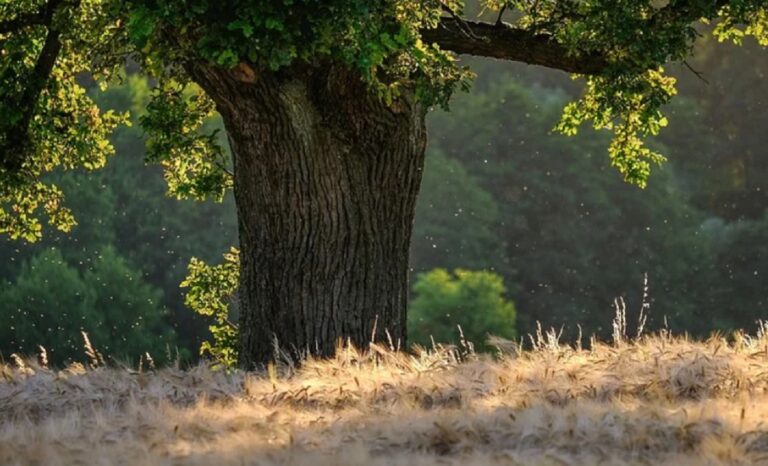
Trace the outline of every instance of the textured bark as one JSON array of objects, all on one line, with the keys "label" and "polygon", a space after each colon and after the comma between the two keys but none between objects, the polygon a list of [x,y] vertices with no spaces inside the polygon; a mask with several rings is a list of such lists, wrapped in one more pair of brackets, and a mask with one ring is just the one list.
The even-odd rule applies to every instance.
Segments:
[{"label": "textured bark", "polygon": [[408,250],[425,149],[424,108],[407,98],[389,107],[380,102],[354,75],[336,67],[321,69],[290,69],[283,75],[257,75],[236,70],[231,72],[197,67],[192,74],[216,102],[226,126],[235,158],[235,195],[238,212],[241,255],[240,310],[241,366],[249,368],[273,359],[273,342],[293,354],[331,355],[339,339],[366,346],[373,336],[380,341],[388,330],[394,340],[405,344],[408,283]]}]

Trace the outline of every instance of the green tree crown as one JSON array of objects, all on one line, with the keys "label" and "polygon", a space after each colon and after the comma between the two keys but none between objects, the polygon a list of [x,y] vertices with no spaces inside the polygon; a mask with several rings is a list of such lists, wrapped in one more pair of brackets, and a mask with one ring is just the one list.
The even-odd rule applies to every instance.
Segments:
[{"label": "green tree crown", "polygon": [[506,289],[500,276],[490,271],[476,271],[457,269],[452,272],[438,268],[426,273],[420,274],[413,287],[414,297],[409,309],[408,322],[411,341],[430,348],[432,339],[437,342],[459,342],[460,334],[457,326],[461,327],[464,337],[479,348],[484,346],[489,334],[511,339],[516,337],[515,319],[516,315],[514,304],[505,297]]},{"label": "green tree crown", "polygon": [[162,293],[143,281],[140,273],[133,269],[110,247],[105,247],[100,253],[92,268],[83,273],[68,264],[57,249],[44,250],[23,265],[14,283],[2,287],[0,299],[10,312],[5,318],[8,322],[0,331],[1,351],[8,357],[11,352],[34,354],[39,344],[51,352],[52,361],[83,360],[83,342],[80,338],[81,330],[87,333],[92,344],[100,351],[119,360],[134,360],[147,351],[157,361],[164,361],[167,354],[175,348],[175,334],[164,322],[165,311],[159,305]]},{"label": "green tree crown", "polygon": [[585,121],[614,134],[608,150],[613,164],[627,181],[644,187],[652,165],[663,161],[663,156],[642,144],[645,137],[656,134],[667,124],[661,108],[675,95],[674,80],[665,74],[662,65],[688,57],[701,22],[715,21],[714,34],[721,40],[741,41],[752,35],[763,45],[768,44],[768,13],[764,0],[544,0],[533,2],[514,0],[485,0],[480,3],[488,11],[509,11],[514,23],[482,24],[463,20],[465,5],[461,0],[289,0],[277,1],[216,0],[24,0],[0,4],[0,154],[0,231],[32,242],[42,234],[42,219],[64,231],[74,226],[74,218],[63,204],[63,192],[44,176],[55,169],[100,168],[114,151],[107,138],[117,125],[129,123],[126,115],[100,111],[83,89],[82,78],[86,73],[104,87],[118,79],[120,67],[129,56],[158,81],[142,121],[148,136],[149,158],[166,168],[170,194],[178,197],[219,198],[232,183],[217,136],[201,127],[214,106],[207,96],[190,84],[206,66],[224,67],[248,82],[266,74],[285,78],[325,67],[342,66],[356,71],[383,100],[394,104],[406,87],[427,104],[445,105],[454,89],[466,87],[469,74],[448,51],[475,53],[542,64],[584,75],[586,85],[583,97],[567,106],[558,130],[573,135]]}]

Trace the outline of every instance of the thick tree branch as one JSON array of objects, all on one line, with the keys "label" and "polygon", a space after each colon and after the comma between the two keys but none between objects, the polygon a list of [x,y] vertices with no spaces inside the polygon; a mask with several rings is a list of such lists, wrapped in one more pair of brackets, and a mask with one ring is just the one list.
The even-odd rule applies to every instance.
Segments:
[{"label": "thick tree branch", "polygon": [[18,103],[23,112],[18,120],[10,127],[6,129],[5,139],[0,147],[0,166],[11,172],[19,171],[23,164],[26,154],[29,141],[29,126],[34,116],[38,100],[47,84],[62,47],[60,39],[60,31],[52,26],[53,18],[57,8],[62,4],[64,0],[50,0],[43,13],[42,24],[46,25],[48,29],[44,43],[35,65],[28,78],[26,87],[18,99]]},{"label": "thick tree branch", "polygon": [[[458,53],[516,61],[558,69],[573,73],[593,75],[601,73],[608,65],[607,59],[599,54],[573,55],[566,48],[559,44],[549,35],[536,33],[499,24],[495,25],[489,23],[468,21],[447,17],[442,19],[440,25],[434,29],[426,29],[421,32],[424,41],[438,44],[441,48]],[[465,32],[467,28],[473,32],[471,36]]]}]

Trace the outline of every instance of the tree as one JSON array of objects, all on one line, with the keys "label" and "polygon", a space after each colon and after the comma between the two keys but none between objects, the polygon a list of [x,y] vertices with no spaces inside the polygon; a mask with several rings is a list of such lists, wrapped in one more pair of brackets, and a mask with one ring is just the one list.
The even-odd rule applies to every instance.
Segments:
[{"label": "tree", "polygon": [[[459,233],[472,243],[476,260],[493,252],[466,231],[488,229],[506,243],[503,251],[494,255],[505,260],[479,266],[492,266],[503,276],[518,310],[518,329],[522,335],[535,332],[537,320],[546,328],[564,326],[564,338],[575,338],[580,324],[584,334],[610,337],[613,298],[624,296],[633,312],[641,306],[644,273],[648,274],[653,310],[649,324],[660,324],[665,314],[672,329],[707,335],[721,308],[705,300],[712,297],[714,252],[700,226],[706,217],[691,207],[688,196],[680,188],[674,162],[666,165],[657,173],[643,192],[617,179],[604,157],[598,156],[607,141],[590,130],[571,138],[546,134],[557,122],[558,114],[567,97],[560,87],[523,86],[512,74],[512,67],[496,64],[483,88],[454,99],[451,111],[434,114],[429,127],[433,154],[459,161],[467,172],[440,173],[440,182],[446,186],[477,185],[500,208],[497,216],[481,224],[474,217],[464,217],[461,229],[455,224],[450,234]],[[464,194],[460,202],[443,193],[444,202],[467,206],[471,196]],[[443,232],[434,242],[440,246],[452,237]],[[422,265],[439,267],[445,264],[433,260]],[[435,194],[425,191],[420,200],[432,199]],[[418,220],[436,222],[425,215]],[[425,189],[431,175],[425,172]],[[509,115],[509,107],[517,109],[514,115]]]},{"label": "tree", "polygon": [[[75,221],[62,203],[62,192],[42,176],[55,168],[100,168],[112,151],[106,136],[127,118],[113,112],[99,113],[78,82],[84,72],[106,85],[128,55],[159,82],[141,122],[148,135],[148,158],[163,165],[172,196],[219,199],[233,186],[238,214],[240,249],[240,364],[246,368],[269,360],[275,338],[290,351],[331,354],[339,337],[363,346],[375,328],[405,342],[409,244],[426,143],[425,114],[431,105],[446,105],[453,90],[467,86],[469,72],[458,66],[452,52],[528,62],[586,76],[585,94],[567,107],[558,129],[572,135],[585,120],[615,134],[608,148],[612,163],[628,181],[643,186],[652,166],[664,157],[642,145],[642,137],[657,133],[666,123],[660,109],[674,94],[674,81],[663,74],[662,64],[687,57],[700,20],[717,20],[719,37],[738,39],[748,33],[768,44],[764,0],[636,0],[548,1],[486,0],[483,6],[500,12],[497,23],[464,20],[461,0],[283,0],[193,0],[26,0],[0,5],[0,30],[4,47],[0,60],[0,177],[0,230],[29,240],[39,237],[42,214],[57,228],[70,228]],[[215,108],[222,116],[234,160],[229,164],[217,134],[198,130]],[[514,25],[500,21],[507,10]]]},{"label": "tree", "polygon": [[139,273],[134,270],[109,247],[101,250],[92,270],[82,273],[66,263],[60,251],[53,249],[43,251],[22,265],[21,272],[14,283],[3,284],[0,299],[4,306],[3,320],[9,324],[0,328],[0,351],[7,356],[11,353],[33,354],[41,344],[50,352],[52,362],[62,363],[68,360],[81,360],[84,353],[81,331],[85,331],[93,345],[104,354],[119,359],[135,359],[147,352],[159,361],[165,360],[166,353],[175,348],[175,333],[164,323],[164,310],[158,306],[162,295],[158,290],[143,282]]},{"label": "tree", "polygon": [[768,216],[752,221],[743,220],[726,225],[716,225],[712,227],[721,229],[718,236],[719,242],[717,252],[716,264],[720,279],[712,285],[715,296],[714,303],[718,310],[717,317],[723,330],[733,330],[753,327],[757,321],[765,320],[765,310],[768,305],[766,298],[764,277],[768,271],[766,267],[768,263],[768,245],[765,240],[768,236]]},{"label": "tree", "polygon": [[[2,329],[3,352],[7,358],[12,352],[34,354],[39,344],[51,351],[52,357],[61,361],[82,353],[82,342],[78,340],[81,328],[90,331],[89,326],[95,323],[95,317],[89,305],[93,300],[92,291],[88,290],[77,271],[66,264],[58,250],[47,250],[22,266],[22,270],[15,283],[4,283],[2,297],[8,312],[3,317],[7,323]],[[55,276],[57,280],[50,280],[45,276]]]},{"label": "tree", "polygon": [[[663,140],[676,149],[670,154],[685,170],[696,205],[714,215],[729,220],[761,219],[768,204],[768,160],[764,155],[764,140],[761,129],[768,126],[768,114],[762,110],[764,103],[765,76],[768,71],[768,56],[758,44],[749,42],[740,47],[729,44],[718,44],[710,38],[697,42],[697,52],[690,65],[706,79],[680,80],[680,90],[695,100],[683,103],[680,99],[670,112],[674,124],[682,127],[680,131],[671,130],[664,133]],[[696,131],[697,138],[689,138],[690,130]],[[738,80],[728,79],[738,75]],[[678,73],[689,72],[685,68]]]},{"label": "tree", "polygon": [[505,262],[504,243],[493,229],[498,221],[498,207],[494,198],[481,187],[479,180],[469,174],[459,161],[446,156],[441,150],[431,150],[426,160],[421,192],[417,204],[411,252],[411,265],[417,272],[439,267],[451,269],[461,267],[477,269],[497,267]]},{"label": "tree", "polygon": [[[461,335],[467,340],[480,348],[484,347],[489,334],[513,340],[516,336],[515,318],[516,314],[514,304],[506,299],[503,280],[499,275],[489,271],[477,271],[457,269],[451,273],[444,269],[439,268],[419,275],[414,286],[415,296],[409,310],[409,328],[413,335],[414,342],[429,348],[432,341],[458,343]],[[457,325],[462,329],[460,334]]]}]

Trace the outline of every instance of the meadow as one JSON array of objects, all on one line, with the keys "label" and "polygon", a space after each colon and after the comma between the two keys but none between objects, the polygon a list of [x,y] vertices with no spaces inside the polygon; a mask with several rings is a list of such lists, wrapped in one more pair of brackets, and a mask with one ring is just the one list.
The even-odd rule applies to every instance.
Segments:
[{"label": "meadow", "polygon": [[387,345],[373,344],[364,352],[341,346],[335,360],[306,360],[298,367],[286,360],[260,373],[218,370],[204,364],[183,370],[176,367],[153,369],[142,363],[141,370],[102,364],[98,352],[90,348],[86,364],[76,363],[58,371],[44,367],[45,361],[16,359],[0,367],[0,465],[42,465],[369,465],[695,465],[768,464],[768,336],[761,330],[756,337],[740,333],[697,341],[663,332],[632,339],[620,337],[610,344],[592,341],[588,349],[561,344],[553,331],[532,336],[526,350],[517,342],[495,339],[496,354],[476,354],[469,345],[416,350],[410,354],[392,351]]}]

